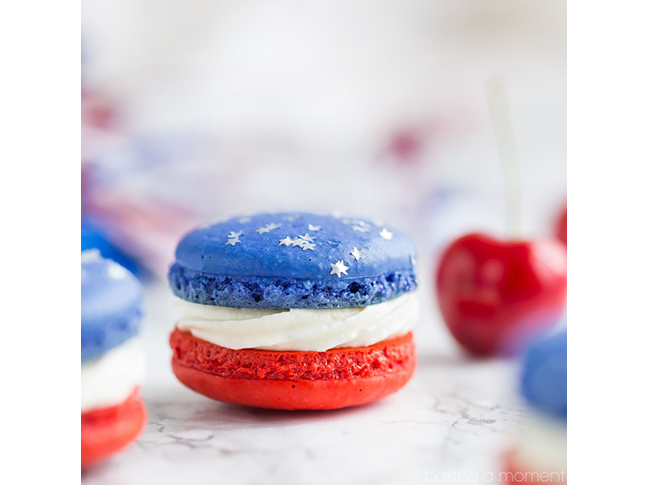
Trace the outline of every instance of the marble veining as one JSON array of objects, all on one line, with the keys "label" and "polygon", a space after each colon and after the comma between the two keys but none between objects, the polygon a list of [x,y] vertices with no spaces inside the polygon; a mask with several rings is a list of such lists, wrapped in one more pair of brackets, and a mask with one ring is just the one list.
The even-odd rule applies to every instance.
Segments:
[{"label": "marble veining", "polygon": [[526,412],[515,392],[517,366],[511,361],[470,361],[460,355],[437,327],[424,323],[419,325],[416,338],[419,343],[419,367],[413,379],[400,393],[368,406],[328,412],[291,412],[260,410],[217,403],[191,392],[176,381],[169,368],[170,351],[166,342],[174,317],[165,289],[154,289],[148,303],[147,319],[143,340],[148,353],[149,375],[141,390],[149,412],[149,424],[136,443],[109,461],[83,473],[83,484],[127,483],[132,484],[238,484],[352,483],[459,484],[500,472],[503,454],[520,432]]}]

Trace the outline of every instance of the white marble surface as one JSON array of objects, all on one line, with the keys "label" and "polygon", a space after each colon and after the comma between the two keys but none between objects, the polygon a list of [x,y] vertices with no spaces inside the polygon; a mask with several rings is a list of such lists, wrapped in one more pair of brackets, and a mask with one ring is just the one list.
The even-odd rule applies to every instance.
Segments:
[{"label": "white marble surface", "polygon": [[383,483],[465,484],[498,483],[503,454],[519,433],[526,413],[516,394],[517,368],[515,361],[471,361],[456,350],[435,315],[430,298],[416,335],[419,352],[419,367],[412,381],[400,392],[377,403],[362,407],[332,412],[285,412],[260,410],[217,403],[184,388],[172,375],[169,364],[171,352],[166,341],[175,317],[166,288],[162,284],[148,288],[147,319],[143,340],[148,353],[149,369],[142,391],[149,413],[149,424],[136,443],[109,461],[82,474],[82,482],[88,484],[205,484]]}]

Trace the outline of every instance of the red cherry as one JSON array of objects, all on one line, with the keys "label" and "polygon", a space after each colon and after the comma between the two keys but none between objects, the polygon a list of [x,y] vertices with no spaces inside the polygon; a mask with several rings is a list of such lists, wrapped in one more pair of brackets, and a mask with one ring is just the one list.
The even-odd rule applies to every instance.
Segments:
[{"label": "red cherry", "polygon": [[564,309],[566,298],[566,248],[555,240],[527,241],[502,241],[483,234],[474,233],[464,236],[453,242],[445,251],[440,261],[437,272],[437,294],[441,311],[451,333],[461,345],[474,354],[484,356],[517,352],[536,336],[548,330],[557,323]]},{"label": "red cherry", "polygon": [[390,143],[389,151],[395,156],[399,162],[406,163],[412,162],[421,154],[423,147],[423,140],[421,134],[414,130],[404,130],[395,134]]},{"label": "red cherry", "polygon": [[567,206],[565,205],[559,216],[558,220],[556,224],[556,237],[565,244],[567,244]]},{"label": "red cherry", "polygon": [[82,122],[94,128],[105,130],[110,130],[114,128],[118,121],[118,114],[114,105],[108,100],[95,95],[89,95],[82,92],[81,109],[82,107]]}]

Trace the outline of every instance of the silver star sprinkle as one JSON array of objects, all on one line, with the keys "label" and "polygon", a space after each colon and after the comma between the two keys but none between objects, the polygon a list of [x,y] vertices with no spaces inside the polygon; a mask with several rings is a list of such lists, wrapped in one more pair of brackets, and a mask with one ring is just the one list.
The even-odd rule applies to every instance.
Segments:
[{"label": "silver star sprinkle", "polygon": [[354,247],[352,251],[350,253],[354,258],[355,256],[356,261],[361,260],[359,259],[364,258],[364,254],[363,251],[359,250],[355,247]]},{"label": "silver star sprinkle", "polygon": [[387,240],[391,240],[393,236],[393,233],[392,233],[388,230],[385,228],[384,227],[380,233],[380,235],[381,237]]},{"label": "silver star sprinkle", "polygon": [[305,235],[299,235],[299,239],[300,237],[301,239],[309,242],[313,242],[314,241],[314,237],[310,236],[307,232]]},{"label": "silver star sprinkle", "polygon": [[293,238],[292,246],[304,247],[303,246],[304,244],[308,242],[299,238],[295,238],[294,240]]},{"label": "silver star sprinkle", "polygon": [[301,247],[304,251],[307,250],[313,250],[313,252],[316,245],[317,244],[312,243],[308,241],[304,241]]},{"label": "silver star sprinkle", "polygon": [[363,233],[369,232],[369,228],[365,226],[355,225],[351,228],[355,231],[357,231]]},{"label": "silver star sprinkle", "polygon": [[238,238],[244,233],[241,231],[237,232],[231,231],[230,232],[227,238]]},{"label": "silver star sprinkle", "polygon": [[348,276],[347,271],[350,267],[346,266],[343,261],[337,261],[335,264],[331,263],[330,264],[332,268],[330,274],[331,275],[337,275],[339,279],[340,278],[342,273]]},{"label": "silver star sprinkle", "polygon": [[308,224],[308,230],[311,231],[316,232],[321,230],[321,226],[314,225],[310,224]]},{"label": "silver star sprinkle", "polygon": [[98,249],[90,249],[81,252],[81,262],[84,263],[89,263],[98,261],[101,259],[101,255]]},{"label": "silver star sprinkle", "polygon": [[286,237],[280,240],[279,241],[279,246],[285,245],[286,246],[294,246],[294,241],[291,237],[287,236]]},{"label": "silver star sprinkle", "polygon": [[126,269],[125,269],[117,264],[111,262],[107,268],[107,275],[108,277],[116,280],[120,280],[126,277],[127,273]]},{"label": "silver star sprinkle", "polygon": [[236,246],[234,245],[241,242],[239,238],[237,236],[236,238],[232,238],[228,239],[227,244],[226,242],[225,246],[229,245]]},{"label": "silver star sprinkle", "polygon": [[270,223],[266,225],[265,226],[258,229],[255,231],[259,234],[268,233],[273,230],[281,227],[281,224]]}]

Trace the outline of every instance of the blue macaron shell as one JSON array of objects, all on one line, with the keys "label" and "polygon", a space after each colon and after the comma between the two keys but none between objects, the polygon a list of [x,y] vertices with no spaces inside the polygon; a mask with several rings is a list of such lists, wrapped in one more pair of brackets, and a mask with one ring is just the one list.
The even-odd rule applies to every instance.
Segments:
[{"label": "blue macaron shell", "polygon": [[566,331],[548,338],[536,344],[530,348],[525,358],[523,365],[521,389],[523,395],[534,408],[544,413],[566,421],[567,415],[567,335]]},{"label": "blue macaron shell", "polygon": [[124,252],[112,242],[100,225],[89,219],[82,217],[81,226],[81,250],[97,249],[103,257],[110,259],[124,267],[134,274],[138,274],[143,273],[141,268],[136,261]]},{"label": "blue macaron shell", "polygon": [[102,258],[97,250],[82,251],[81,276],[81,351],[82,363],[98,357],[136,335],[139,331],[141,321],[142,287],[138,280],[127,270],[113,261]]},{"label": "blue macaron shell", "polygon": [[408,237],[390,226],[356,218],[300,212],[296,213],[270,213],[231,219],[199,228],[184,236],[176,251],[176,261],[169,273],[171,288],[178,297],[190,301],[205,304],[235,307],[266,308],[322,308],[363,306],[377,303],[396,297],[417,287],[414,265],[416,253],[414,245]]}]

